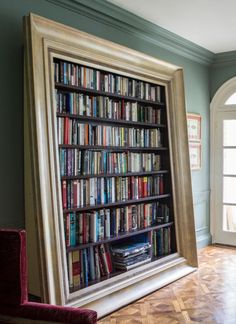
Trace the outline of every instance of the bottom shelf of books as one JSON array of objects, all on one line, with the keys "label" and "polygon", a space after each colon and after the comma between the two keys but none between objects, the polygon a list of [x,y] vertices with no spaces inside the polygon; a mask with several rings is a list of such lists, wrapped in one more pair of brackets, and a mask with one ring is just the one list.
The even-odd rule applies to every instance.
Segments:
[{"label": "bottom shelf of books", "polygon": [[161,224],[159,228],[151,229],[147,232],[141,233],[109,243],[94,244],[88,247],[76,249],[68,252],[68,263],[69,285],[71,293],[78,290],[95,284],[99,282],[118,275],[122,273],[156,260],[176,252],[173,223],[169,223],[165,224]]}]

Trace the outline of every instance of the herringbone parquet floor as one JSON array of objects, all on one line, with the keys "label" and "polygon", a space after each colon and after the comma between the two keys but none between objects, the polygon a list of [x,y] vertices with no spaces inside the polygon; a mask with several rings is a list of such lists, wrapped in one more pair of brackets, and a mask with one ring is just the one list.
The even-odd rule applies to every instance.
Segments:
[{"label": "herringbone parquet floor", "polygon": [[220,246],[210,246],[199,251],[199,269],[195,272],[123,308],[100,320],[98,324],[173,324],[200,323],[209,324],[213,323],[222,324],[236,324],[236,248]]}]

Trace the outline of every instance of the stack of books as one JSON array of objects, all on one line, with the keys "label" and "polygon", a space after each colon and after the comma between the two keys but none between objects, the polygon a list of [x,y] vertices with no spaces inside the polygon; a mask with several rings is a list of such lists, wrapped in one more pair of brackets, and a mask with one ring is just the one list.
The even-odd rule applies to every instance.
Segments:
[{"label": "stack of books", "polygon": [[149,250],[151,246],[149,242],[143,242],[139,243],[131,242],[132,243],[128,243],[117,245],[112,247],[111,252],[112,250],[114,268],[122,270],[129,270],[146,263],[151,261],[151,257],[149,251]]}]

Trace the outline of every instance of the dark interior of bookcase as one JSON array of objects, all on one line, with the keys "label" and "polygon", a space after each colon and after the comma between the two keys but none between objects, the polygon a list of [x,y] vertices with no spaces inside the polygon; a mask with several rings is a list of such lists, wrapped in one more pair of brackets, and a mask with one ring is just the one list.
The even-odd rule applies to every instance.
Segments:
[{"label": "dark interior of bookcase", "polygon": [[[67,149],[75,148],[81,150],[88,150],[95,151],[104,150],[108,152],[129,152],[158,153],[161,157],[161,169],[157,171],[151,171],[119,173],[82,174],[74,176],[61,176],[60,180],[68,180],[79,179],[119,177],[142,176],[164,175],[164,193],[160,195],[150,196],[137,199],[133,199],[97,205],[90,205],[77,208],[62,208],[64,217],[67,213],[74,212],[87,212],[102,209],[106,209],[119,207],[123,207],[129,205],[140,204],[158,201],[169,206],[169,210],[170,218],[168,222],[154,225],[145,228],[141,228],[127,232],[123,232],[118,235],[98,241],[66,247],[67,256],[71,252],[84,249],[98,245],[105,244],[109,245],[122,243],[132,239],[133,241],[138,240],[141,235],[148,239],[148,234],[152,231],[167,227],[170,227],[171,243],[171,254],[176,252],[176,245],[173,202],[172,195],[172,190],[171,171],[169,149],[168,129],[165,94],[165,87],[161,85],[161,102],[156,102],[130,96],[126,96],[116,93],[107,92],[58,82],[54,81],[54,87],[56,91],[67,93],[81,93],[91,96],[104,96],[118,101],[123,100],[131,102],[137,102],[143,105],[151,106],[161,110],[161,123],[159,124],[134,121],[119,119],[112,119],[97,117],[73,114],[66,112],[57,112],[55,116],[79,120],[81,123],[85,123],[97,125],[102,125],[121,126],[129,128],[139,128],[148,129],[159,128],[161,132],[161,137],[162,147],[120,147],[96,145],[85,145],[63,144],[58,144],[58,153],[60,148]],[[70,287],[70,293],[121,274],[126,271],[113,269],[113,272],[96,280],[91,280],[86,283],[82,283],[78,286]],[[93,69],[106,74],[108,73],[122,77],[122,74],[118,74],[100,69]],[[57,58],[54,58],[54,63],[66,62],[67,63],[75,63],[68,61]],[[166,255],[152,257],[151,262],[165,257]],[[86,67],[92,69],[87,65],[77,65]],[[135,78],[128,77],[130,80]],[[138,78],[137,81],[143,81]]]}]

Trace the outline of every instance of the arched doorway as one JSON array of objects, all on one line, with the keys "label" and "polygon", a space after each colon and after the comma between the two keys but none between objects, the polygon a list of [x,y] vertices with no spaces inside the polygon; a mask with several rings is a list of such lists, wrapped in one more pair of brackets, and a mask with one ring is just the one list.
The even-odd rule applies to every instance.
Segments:
[{"label": "arched doorway", "polygon": [[211,231],[213,243],[218,243],[232,245],[236,245],[236,76],[222,85],[213,98],[210,106],[211,112],[211,219]]}]

